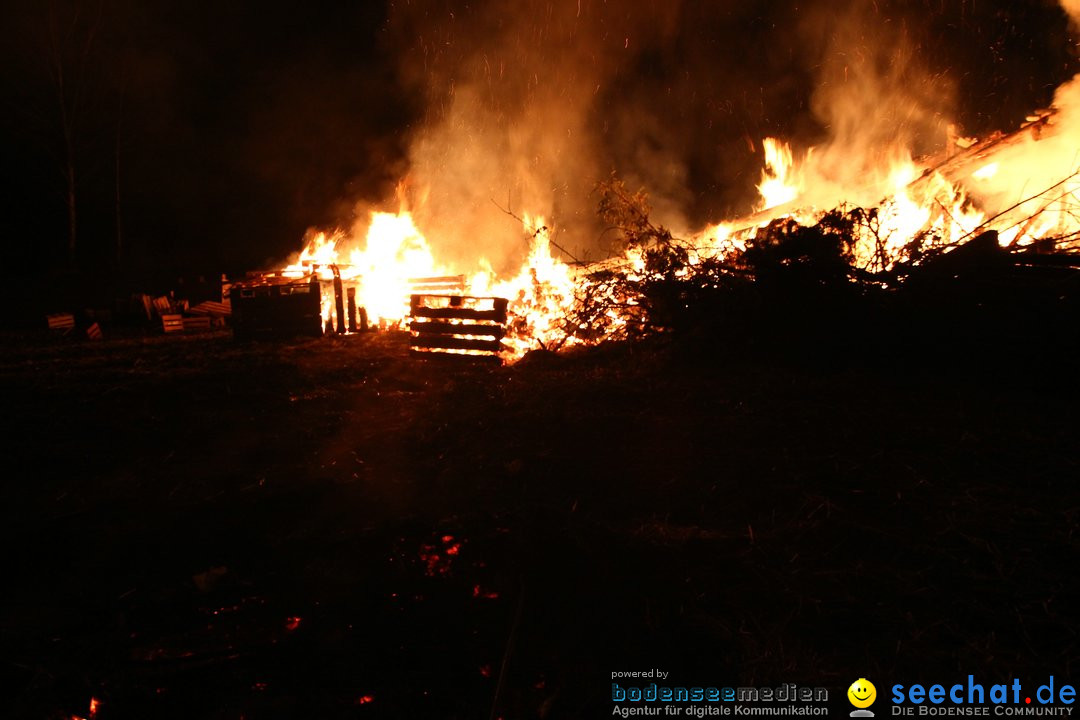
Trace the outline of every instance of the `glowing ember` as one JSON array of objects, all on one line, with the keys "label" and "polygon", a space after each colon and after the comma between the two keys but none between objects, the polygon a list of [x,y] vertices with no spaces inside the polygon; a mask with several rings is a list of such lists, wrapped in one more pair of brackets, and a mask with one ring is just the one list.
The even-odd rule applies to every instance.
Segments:
[{"label": "glowing ember", "polygon": [[88,713],[85,719],[77,715],[71,715],[71,720],[94,720],[97,718],[101,703],[97,698],[91,697],[89,704]]},{"label": "glowing ember", "polygon": [[500,595],[496,592],[487,590],[478,585],[474,585],[473,592],[473,597],[477,599],[497,599]]},{"label": "glowing ember", "polygon": [[447,534],[440,537],[438,543],[426,543],[422,545],[418,554],[420,559],[424,566],[425,575],[430,577],[447,576],[451,572],[453,559],[459,555],[465,542],[458,540],[452,535]]}]

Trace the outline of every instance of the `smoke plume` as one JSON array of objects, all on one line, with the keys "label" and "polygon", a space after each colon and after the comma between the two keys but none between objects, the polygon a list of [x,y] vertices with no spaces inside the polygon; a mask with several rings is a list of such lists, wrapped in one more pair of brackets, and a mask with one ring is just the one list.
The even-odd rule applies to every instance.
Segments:
[{"label": "smoke plume", "polygon": [[804,167],[802,204],[828,210],[842,201],[864,205],[875,205],[889,189],[888,169],[896,163],[943,149],[954,114],[954,90],[951,79],[929,67],[920,58],[918,41],[912,37],[905,20],[880,14],[873,5],[853,2],[843,11],[817,16],[803,28],[804,34],[823,35],[827,38],[812,102],[813,113],[825,130],[826,139],[816,144]]},{"label": "smoke plume", "polygon": [[[497,272],[515,269],[528,248],[517,216],[542,216],[575,255],[597,258],[604,231],[595,216],[594,185],[615,170],[633,190],[642,187],[650,193],[654,220],[681,234],[752,210],[763,163],[760,140],[767,135],[790,139],[803,165],[804,202],[825,209],[843,201],[870,205],[889,191],[887,173],[893,161],[944,150],[951,126],[972,117],[971,86],[978,84],[986,53],[995,52],[1010,63],[1005,46],[964,45],[965,33],[983,39],[1001,31],[993,25],[1013,12],[1004,0],[972,5],[920,7],[888,0],[798,3],[790,0],[767,4],[590,0],[524,0],[510,8],[496,1],[408,0],[391,4],[385,45],[398,59],[400,81],[425,109],[410,135],[404,197],[438,258],[466,272],[486,258]],[[1012,93],[1007,104],[992,96],[985,103],[1014,106],[1028,101]],[[361,207],[356,235],[362,236],[367,207]]]},{"label": "smoke plume", "polygon": [[403,77],[426,94],[429,115],[412,139],[408,184],[413,213],[441,256],[473,265],[478,257],[488,259],[497,270],[518,262],[525,248],[520,224],[507,214],[541,216],[558,228],[573,228],[579,248],[596,230],[592,186],[609,171],[602,151],[603,109],[597,106],[612,78],[634,57],[666,40],[679,13],[678,3],[637,4],[632,13],[619,2],[526,0],[511,7],[493,1],[448,8],[446,4],[420,1],[399,7],[394,30],[412,37],[412,46],[404,58]]}]

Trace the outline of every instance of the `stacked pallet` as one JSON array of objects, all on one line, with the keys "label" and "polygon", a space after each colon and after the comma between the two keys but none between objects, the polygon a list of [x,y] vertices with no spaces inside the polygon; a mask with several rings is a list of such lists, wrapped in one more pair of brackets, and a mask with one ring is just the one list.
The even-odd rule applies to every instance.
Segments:
[{"label": "stacked pallet", "polygon": [[418,354],[436,354],[467,355],[497,359],[502,347],[501,341],[505,333],[508,301],[504,298],[450,295],[415,294],[411,296],[410,311],[411,350]]}]

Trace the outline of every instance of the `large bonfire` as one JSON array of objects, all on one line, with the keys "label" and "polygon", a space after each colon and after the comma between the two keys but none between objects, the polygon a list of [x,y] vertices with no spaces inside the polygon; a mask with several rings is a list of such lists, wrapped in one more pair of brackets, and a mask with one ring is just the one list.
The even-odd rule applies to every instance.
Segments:
[{"label": "large bonfire", "polygon": [[[841,183],[813,147],[797,153],[784,141],[766,137],[762,142],[764,165],[759,186],[760,201],[750,214],[675,237],[667,229],[650,224],[645,194],[629,192],[616,178],[600,184],[601,217],[618,226],[625,241],[619,253],[599,263],[579,263],[557,245],[553,229],[539,216],[526,214],[517,220],[530,249],[517,274],[500,278],[482,256],[468,269],[441,262],[403,202],[395,212],[372,211],[362,232],[315,232],[285,273],[317,272],[329,281],[334,270],[357,287],[357,301],[379,327],[405,329],[413,283],[418,278],[461,275],[462,293],[509,298],[505,357],[511,361],[536,348],[557,348],[621,338],[643,321],[643,310],[632,288],[651,274],[690,274],[705,263],[738,265],[747,250],[782,228],[819,226],[834,232],[841,218],[851,272],[885,285],[896,279],[895,269],[950,250],[989,230],[996,232],[999,245],[1008,252],[1073,251],[1080,233],[1080,78],[1058,89],[1054,108],[1032,114],[1018,130],[981,139],[952,137],[940,155],[915,159],[904,147],[887,148],[877,170],[864,174],[857,188]],[[648,262],[662,248],[664,267]]]}]

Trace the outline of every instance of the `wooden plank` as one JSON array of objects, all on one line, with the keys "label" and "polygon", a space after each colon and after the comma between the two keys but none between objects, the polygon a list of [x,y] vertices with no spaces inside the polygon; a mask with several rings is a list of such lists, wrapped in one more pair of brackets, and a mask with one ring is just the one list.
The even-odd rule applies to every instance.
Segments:
[{"label": "wooden plank", "polygon": [[356,287],[350,286],[346,290],[347,302],[347,307],[348,329],[349,333],[355,333],[358,331],[357,324]]},{"label": "wooden plank", "polygon": [[[411,296],[410,307],[412,316],[439,319],[486,320],[502,323],[506,322],[507,299],[490,297],[486,298],[458,296],[415,294]],[[476,306],[490,304],[491,309],[480,309]]]},{"label": "wooden plank", "polygon": [[226,316],[231,315],[231,304],[224,302],[204,301],[190,308],[189,312],[193,314],[204,315]]},{"label": "wooden plank", "polygon": [[465,288],[463,285],[426,285],[424,286],[411,286],[410,290],[414,292],[425,293],[450,294],[464,292]]},{"label": "wooden plank", "polygon": [[465,275],[454,275],[452,276],[439,276],[411,278],[407,281],[412,285],[439,284],[464,284],[465,279]]},{"label": "wooden plank", "polygon": [[486,325],[432,321],[421,322],[414,319],[410,324],[410,330],[422,334],[449,335],[469,335],[488,336],[501,339],[505,334],[505,328],[500,325]]},{"label": "wooden plank", "polygon": [[206,316],[200,317],[187,317],[183,318],[183,329],[186,331],[208,331],[210,328],[210,317]]},{"label": "wooden plank", "polygon": [[417,358],[422,358],[428,360],[438,360],[451,362],[455,361],[464,362],[485,362],[501,364],[502,360],[498,354],[492,353],[474,354],[476,353],[465,353],[434,349],[429,350],[410,348],[410,356]]},{"label": "wooden plank", "polygon": [[507,299],[490,296],[470,296],[458,294],[434,293],[413,293],[410,297],[410,304],[414,307],[425,307],[436,308],[455,307],[475,309],[496,309],[507,303]]},{"label": "wooden plank", "polygon": [[505,312],[501,313],[497,310],[474,310],[466,308],[437,308],[417,307],[412,310],[413,317],[436,319],[481,320],[500,322],[505,322]]},{"label": "wooden plank", "polygon": [[141,294],[138,297],[141,304],[145,311],[147,321],[152,321],[153,315],[153,305],[152,300],[149,295]]},{"label": "wooden plank", "polygon": [[409,285],[413,293],[462,293],[465,289],[465,275],[458,275],[456,276],[451,276],[420,278],[413,278],[409,280]]},{"label": "wooden plank", "polygon": [[460,339],[447,336],[427,335],[413,338],[410,347],[417,349],[462,350],[478,351],[496,353],[501,350],[501,344],[499,340],[482,340],[478,339],[472,340]]}]

